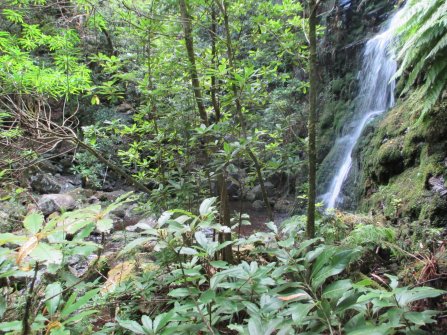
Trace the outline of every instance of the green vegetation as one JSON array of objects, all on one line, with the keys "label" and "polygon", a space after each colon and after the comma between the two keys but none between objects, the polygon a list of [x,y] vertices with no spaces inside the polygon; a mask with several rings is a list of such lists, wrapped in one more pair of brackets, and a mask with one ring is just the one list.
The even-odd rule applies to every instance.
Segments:
[{"label": "green vegetation", "polygon": [[[431,310],[420,312],[410,310],[410,305],[423,299],[436,297],[445,292],[429,287],[400,287],[396,276],[377,277],[378,282],[368,278],[353,281],[342,275],[348,265],[359,260],[364,249],[348,245],[361,244],[370,245],[384,233],[391,240],[393,233],[370,226],[359,226],[348,237],[344,247],[322,244],[322,239],[303,240],[300,225],[285,225],[285,229],[279,229],[272,223],[267,224],[271,231],[221,243],[206,235],[207,230],[219,231],[225,228],[216,222],[215,198],[203,200],[197,215],[181,210],[164,212],[154,228],[144,227],[139,237],[128,243],[113,260],[101,256],[102,246],[94,242],[87,242],[83,239],[94,230],[102,234],[101,245],[105,245],[104,234],[112,228],[108,213],[131,199],[124,197],[104,210],[94,206],[59,216],[45,223],[42,214],[30,213],[24,220],[25,233],[21,235],[11,234],[0,234],[1,245],[8,245],[12,248],[2,248],[2,277],[21,278],[26,272],[31,272],[31,283],[24,296],[17,295],[12,288],[4,288],[7,297],[3,299],[2,315],[10,313],[9,303],[24,311],[21,319],[0,323],[3,330],[11,333],[26,329],[54,334],[100,334],[119,333],[148,334],[196,334],[200,332],[215,334],[231,330],[239,334],[304,333],[308,334],[333,333],[343,331],[349,334],[360,334],[365,331],[380,333],[412,333],[431,323],[439,312]],[[76,255],[86,260],[93,251],[97,256],[79,281],[66,269],[69,257]],[[235,266],[219,259],[221,252],[228,244],[241,251],[249,247],[250,256],[259,260],[242,260]],[[90,273],[104,262],[116,264],[106,275]],[[156,252],[149,258],[138,250],[149,248]],[[105,322],[105,315],[113,315],[115,322]],[[39,272],[39,264],[45,264],[45,272]],[[14,251],[15,244],[19,246],[18,252]]]},{"label": "green vegetation", "polygon": [[447,5],[443,0],[408,1],[403,10],[403,24],[395,33],[398,65],[397,103],[393,108],[367,125],[353,152],[352,173],[346,181],[351,212],[325,209],[318,199],[330,182],[332,165],[319,166],[327,156],[356,111],[364,42],[378,32],[380,26],[393,10],[393,1],[253,0],[3,0],[0,5],[0,333],[9,335],[116,334],[248,334],[356,335],[445,334],[446,301],[447,153],[446,47]]},{"label": "green vegetation", "polygon": [[402,92],[407,93],[414,83],[421,77],[423,77],[423,82],[422,89],[425,96],[424,103],[424,112],[428,111],[440,99],[446,86],[447,77],[445,70],[447,66],[446,58],[447,52],[447,6],[444,0],[432,0],[422,1],[410,0],[410,5],[407,6],[403,16],[404,23],[399,32],[399,39],[401,44],[398,56],[401,61],[401,66],[395,76],[401,76],[406,72],[410,72],[405,76],[406,84]]}]

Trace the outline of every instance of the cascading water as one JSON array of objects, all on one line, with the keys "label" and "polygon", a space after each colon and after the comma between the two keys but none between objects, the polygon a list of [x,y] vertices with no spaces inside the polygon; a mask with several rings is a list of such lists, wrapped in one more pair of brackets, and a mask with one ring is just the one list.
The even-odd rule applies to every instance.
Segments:
[{"label": "cascading water", "polygon": [[393,41],[396,29],[400,26],[402,9],[397,12],[380,33],[368,41],[364,51],[362,68],[359,76],[360,84],[360,89],[357,98],[357,105],[354,117],[352,119],[343,130],[342,136],[338,138],[328,157],[336,157],[335,169],[333,167],[334,174],[329,185],[327,192],[321,196],[326,208],[328,209],[337,207],[341,201],[340,196],[342,189],[351,169],[352,161],[352,152],[366,124],[374,117],[384,112],[394,105],[394,95],[395,83],[392,78],[397,69],[397,64],[394,58],[394,55],[390,47]]}]

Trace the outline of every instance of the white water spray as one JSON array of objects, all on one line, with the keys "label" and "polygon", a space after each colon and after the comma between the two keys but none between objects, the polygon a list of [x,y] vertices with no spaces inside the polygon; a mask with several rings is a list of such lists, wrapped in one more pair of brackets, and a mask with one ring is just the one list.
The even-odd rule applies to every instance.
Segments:
[{"label": "white water spray", "polygon": [[335,166],[335,173],[327,191],[322,197],[322,199],[327,209],[335,208],[339,204],[341,191],[348,176],[352,163],[352,152],[366,125],[372,118],[384,112],[394,105],[394,95],[395,83],[392,78],[397,69],[397,64],[393,53],[390,47],[394,39],[395,32],[402,22],[402,8],[394,16],[380,33],[367,42],[364,52],[362,68],[359,76],[360,80],[360,90],[357,99],[358,102],[354,117],[344,130],[344,134],[337,140],[330,154],[333,157],[340,157]]}]

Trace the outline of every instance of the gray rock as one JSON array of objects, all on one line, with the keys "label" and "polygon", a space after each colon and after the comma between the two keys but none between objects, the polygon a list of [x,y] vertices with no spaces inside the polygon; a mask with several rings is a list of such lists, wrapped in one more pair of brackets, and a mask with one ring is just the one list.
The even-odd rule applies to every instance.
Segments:
[{"label": "gray rock", "polygon": [[264,207],[264,202],[260,200],[255,200],[252,204],[252,208],[255,210],[262,210]]},{"label": "gray rock", "polygon": [[30,184],[33,190],[39,193],[43,194],[58,193],[61,191],[62,187],[59,183],[55,177],[48,173],[39,173],[30,177]]},{"label": "gray rock", "polygon": [[[247,193],[246,198],[248,201],[261,200],[263,199],[261,185],[259,184],[254,187]],[[274,185],[270,182],[265,182],[264,185],[268,196],[272,196],[275,190],[275,189]]]},{"label": "gray rock", "polygon": [[38,206],[44,215],[49,215],[55,212],[59,212],[69,210],[75,209],[77,205],[75,199],[71,195],[67,194],[46,194],[41,197],[38,202]]}]

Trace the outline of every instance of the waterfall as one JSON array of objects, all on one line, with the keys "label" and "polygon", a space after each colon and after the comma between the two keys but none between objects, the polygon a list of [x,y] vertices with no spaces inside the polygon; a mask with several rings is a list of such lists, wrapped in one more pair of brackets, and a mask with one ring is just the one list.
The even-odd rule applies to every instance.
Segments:
[{"label": "waterfall", "polygon": [[328,157],[337,157],[335,163],[332,167],[333,174],[332,179],[326,192],[321,198],[327,209],[338,207],[342,201],[340,196],[345,182],[351,169],[352,161],[352,152],[365,127],[370,120],[376,116],[381,114],[394,105],[394,96],[395,82],[392,78],[397,69],[397,64],[395,60],[394,55],[390,47],[393,41],[396,29],[401,25],[402,8],[393,17],[378,34],[367,42],[364,50],[362,67],[359,76],[359,83],[360,87],[357,99],[357,103],[354,116],[344,127],[342,135],[336,141]]}]

